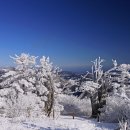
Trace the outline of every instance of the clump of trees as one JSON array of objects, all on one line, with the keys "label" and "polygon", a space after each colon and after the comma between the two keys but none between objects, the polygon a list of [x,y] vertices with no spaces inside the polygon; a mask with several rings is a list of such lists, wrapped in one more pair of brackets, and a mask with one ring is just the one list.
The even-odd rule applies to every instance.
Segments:
[{"label": "clump of trees", "polygon": [[[130,110],[129,106],[130,102],[130,65],[128,64],[120,64],[119,66],[116,60],[112,60],[113,64],[113,67],[110,69],[106,71],[103,70],[103,64],[104,60],[99,57],[96,60],[92,61],[92,71],[90,72],[88,72],[79,79],[74,80],[76,81],[71,82],[72,86],[66,87],[69,89],[64,89],[70,94],[78,96],[80,99],[84,99],[85,97],[89,98],[91,102],[92,114],[91,116],[97,118],[99,122],[99,120],[100,120],[112,122],[117,122],[120,120],[128,120],[130,116],[129,112]],[[72,88],[76,87],[75,88],[75,89]],[[71,91],[74,90],[73,92]]]},{"label": "clump of trees", "polygon": [[16,65],[14,68],[11,68],[5,69],[3,75],[1,76],[0,89],[0,99],[2,103],[0,104],[1,112],[0,111],[1,115],[4,111],[5,116],[14,117],[14,116],[18,116],[22,114],[29,116],[40,115],[47,115],[49,118],[52,114],[54,116],[56,110],[55,109],[60,107],[61,110],[63,108],[62,107],[56,100],[57,97],[60,92],[60,85],[59,74],[58,76],[59,69],[54,67],[52,63],[50,61],[48,57],[43,56],[40,60],[40,64],[37,65],[36,62],[37,57],[33,56],[31,56],[28,54],[23,53],[19,56],[15,54],[15,57],[11,57],[14,61]]},{"label": "clump of trees", "polygon": [[129,128],[130,112],[130,65],[128,64],[124,64],[118,65],[116,60],[112,60],[113,64],[113,68],[109,69],[108,71],[104,72],[102,68],[102,63],[105,61],[99,57],[99,58],[94,61],[93,62],[92,68],[92,72],[86,74],[91,74],[91,77],[88,81],[88,77],[85,74],[84,78],[86,77],[86,81],[83,81],[80,88],[83,93],[81,96],[81,99],[86,94],[89,99],[90,97],[91,103],[92,113],[92,117],[96,117],[100,122],[100,120],[108,122],[119,122],[119,128],[125,130]]},{"label": "clump of trees", "polygon": [[112,60],[113,64],[113,67],[105,72],[103,69],[103,64],[104,60],[99,57],[96,60],[92,61],[92,71],[87,73],[79,78],[75,79],[65,79],[61,78],[60,72],[59,68],[54,67],[49,58],[44,56],[40,58],[38,64],[37,63],[38,57],[29,55],[29,54],[22,53],[20,56],[16,55],[13,57],[11,56],[15,64],[15,67],[3,69],[0,76],[0,113],[2,116],[13,117],[17,117],[22,115],[26,117],[37,116],[45,115],[49,117],[53,116],[54,117],[58,115],[62,110],[62,114],[70,114],[74,116],[82,115],[82,114],[86,115],[90,115],[90,112],[92,117],[98,118],[98,122],[100,120],[112,122],[116,122],[120,121],[120,125],[123,120],[129,120],[130,114],[130,64],[124,64],[118,65],[116,60]]}]

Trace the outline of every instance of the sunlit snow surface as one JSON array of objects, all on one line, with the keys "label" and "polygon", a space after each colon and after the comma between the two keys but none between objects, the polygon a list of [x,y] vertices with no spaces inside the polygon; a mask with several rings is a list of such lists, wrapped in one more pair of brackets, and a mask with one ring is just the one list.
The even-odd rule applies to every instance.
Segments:
[{"label": "sunlit snow surface", "polygon": [[16,119],[2,118],[1,116],[0,121],[0,130],[115,130],[113,129],[117,128],[117,124],[107,123],[99,123],[93,120],[81,118],[76,117],[73,121],[72,117],[68,116],[60,116],[62,117],[57,117],[59,118],[54,120],[52,119],[47,118],[41,119],[37,118],[33,119],[15,118]]}]

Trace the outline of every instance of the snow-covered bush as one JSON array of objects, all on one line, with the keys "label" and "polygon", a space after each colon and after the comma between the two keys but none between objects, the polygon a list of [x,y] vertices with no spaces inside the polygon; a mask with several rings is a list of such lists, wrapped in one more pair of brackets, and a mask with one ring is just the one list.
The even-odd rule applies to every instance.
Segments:
[{"label": "snow-covered bush", "polygon": [[[43,103],[38,96],[34,94],[30,93],[27,93],[27,95],[19,94],[17,98],[18,99],[11,99],[13,100],[7,99],[6,104],[5,110],[6,116],[11,117],[11,118],[14,117],[21,117],[19,116],[28,117],[39,117],[45,114],[43,110],[42,110],[44,105],[44,101]],[[11,98],[16,98],[12,96],[14,95],[10,95]]]},{"label": "snow-covered bush", "polygon": [[63,115],[70,115],[74,114],[76,116],[82,115],[86,116],[90,116],[91,114],[91,104],[89,99],[82,99],[82,100],[74,96],[70,95],[60,95],[59,100],[60,104],[64,106],[64,110],[62,112]]},{"label": "snow-covered bush", "polygon": [[122,97],[119,95],[112,95],[114,96],[107,97],[106,100],[106,105],[101,109],[100,110],[101,112],[100,119],[107,122],[117,122],[123,118],[129,119],[130,117],[130,100],[124,97]]}]

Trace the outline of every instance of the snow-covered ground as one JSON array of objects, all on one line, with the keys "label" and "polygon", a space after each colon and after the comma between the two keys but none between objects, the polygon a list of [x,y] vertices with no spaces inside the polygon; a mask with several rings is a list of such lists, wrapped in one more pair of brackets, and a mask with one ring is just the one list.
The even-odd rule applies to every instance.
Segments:
[{"label": "snow-covered ground", "polygon": [[93,120],[76,117],[73,121],[72,117],[68,116],[62,116],[57,119],[53,120],[53,119],[46,118],[42,119],[37,118],[33,119],[20,119],[22,118],[17,119],[13,119],[3,118],[1,116],[0,121],[0,130],[115,130],[113,129],[117,128],[117,124],[107,123],[99,123]]}]

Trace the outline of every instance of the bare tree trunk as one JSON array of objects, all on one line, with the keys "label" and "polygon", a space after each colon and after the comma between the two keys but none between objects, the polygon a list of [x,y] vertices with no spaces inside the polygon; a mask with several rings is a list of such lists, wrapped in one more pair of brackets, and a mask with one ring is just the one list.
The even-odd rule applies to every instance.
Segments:
[{"label": "bare tree trunk", "polygon": [[54,95],[53,91],[50,91],[47,97],[48,97],[48,99],[45,103],[45,112],[46,112],[48,117],[50,117],[50,115],[51,115],[54,103]]},{"label": "bare tree trunk", "polygon": [[55,119],[55,110],[53,108],[53,119]]},{"label": "bare tree trunk", "polygon": [[48,84],[47,83],[49,94],[47,96],[48,99],[45,103],[45,112],[46,112],[48,117],[50,117],[51,113],[53,112],[54,102],[54,92],[53,83],[51,78],[50,76],[50,80]]},{"label": "bare tree trunk", "polygon": [[73,111],[72,116],[74,120],[75,115]]}]

